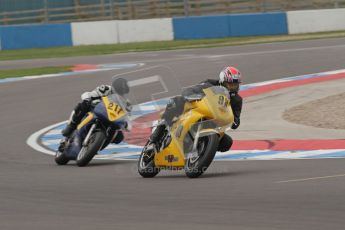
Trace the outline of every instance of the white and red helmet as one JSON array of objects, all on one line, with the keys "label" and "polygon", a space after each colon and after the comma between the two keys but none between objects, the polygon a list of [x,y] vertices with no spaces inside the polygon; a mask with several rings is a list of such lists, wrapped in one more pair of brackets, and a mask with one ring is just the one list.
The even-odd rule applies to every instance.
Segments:
[{"label": "white and red helmet", "polygon": [[231,66],[227,66],[220,72],[219,77],[219,83],[222,84],[226,82],[233,83],[242,83],[241,74],[237,68]]}]

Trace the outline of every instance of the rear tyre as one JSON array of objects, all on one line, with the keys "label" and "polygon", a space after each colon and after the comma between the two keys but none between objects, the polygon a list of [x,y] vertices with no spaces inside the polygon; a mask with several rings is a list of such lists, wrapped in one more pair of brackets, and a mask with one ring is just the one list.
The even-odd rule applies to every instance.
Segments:
[{"label": "rear tyre", "polygon": [[142,177],[147,178],[151,178],[157,175],[160,171],[160,169],[156,167],[155,166],[154,161],[155,151],[152,144],[149,142],[148,142],[143,149],[138,162],[138,172]]},{"label": "rear tyre", "polygon": [[86,166],[93,158],[101,148],[106,138],[106,136],[103,131],[98,131],[91,134],[89,141],[86,146],[82,147],[77,157],[76,164],[80,167]]},{"label": "rear tyre", "polygon": [[186,160],[185,171],[186,175],[190,178],[196,178],[203,174],[207,169],[213,160],[217,150],[219,142],[219,138],[217,134],[212,134],[210,135],[201,137],[198,142],[197,149],[197,156],[193,157],[188,157],[187,162]]}]

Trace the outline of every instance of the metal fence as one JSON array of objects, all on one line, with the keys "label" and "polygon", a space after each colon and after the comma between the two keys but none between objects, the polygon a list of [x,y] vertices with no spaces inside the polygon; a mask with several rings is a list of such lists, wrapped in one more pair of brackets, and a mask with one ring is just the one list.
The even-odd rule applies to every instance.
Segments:
[{"label": "metal fence", "polygon": [[340,8],[345,7],[345,0],[58,0],[0,0],[0,25],[35,23],[50,23],[103,20],[119,20],[136,19],[159,18],[177,16],[212,15],[220,14],[239,13],[278,11],[313,9]]}]

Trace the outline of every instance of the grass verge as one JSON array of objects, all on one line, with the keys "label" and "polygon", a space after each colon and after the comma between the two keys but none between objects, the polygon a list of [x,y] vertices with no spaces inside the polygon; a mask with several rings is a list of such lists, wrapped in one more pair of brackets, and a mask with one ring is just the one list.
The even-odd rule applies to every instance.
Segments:
[{"label": "grass verge", "polygon": [[16,50],[8,50],[0,51],[0,60],[8,60],[31,59],[43,58],[62,57],[85,56],[102,55],[107,54],[133,52],[150,51],[166,50],[181,49],[202,48],[228,46],[276,42],[293,41],[315,39],[345,37],[345,31],[337,31],[335,32],[328,32],[292,35],[266,36],[244,37],[232,37],[216,39],[185,40],[169,41],[147,42],[120,44],[102,45],[96,45],[69,47],[47,48]]},{"label": "grass verge", "polygon": [[71,71],[72,66],[62,66],[60,67],[44,67],[40,68],[22,69],[10,69],[0,70],[0,79],[17,77],[28,76],[36,75],[51,74]]}]

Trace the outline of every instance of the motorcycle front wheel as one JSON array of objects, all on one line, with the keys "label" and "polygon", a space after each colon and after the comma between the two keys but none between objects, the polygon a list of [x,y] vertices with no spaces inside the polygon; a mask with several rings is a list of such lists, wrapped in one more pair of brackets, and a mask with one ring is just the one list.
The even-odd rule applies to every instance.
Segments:
[{"label": "motorcycle front wheel", "polygon": [[154,159],[155,151],[153,145],[149,142],[148,142],[143,149],[138,162],[138,172],[142,177],[147,178],[151,178],[157,175],[160,171],[160,169],[156,167],[155,168]]},{"label": "motorcycle front wheel", "polygon": [[213,160],[217,150],[219,142],[219,138],[217,134],[212,134],[210,135],[204,136],[200,138],[199,138],[197,146],[197,153],[187,158],[185,167],[185,171],[186,175],[190,178],[196,178],[203,174],[207,169]]},{"label": "motorcycle front wheel", "polygon": [[76,164],[80,167],[86,166],[93,158],[95,156],[102,146],[106,137],[105,133],[102,131],[98,131],[93,133],[92,133],[86,146],[83,146],[78,155],[76,160]]}]

